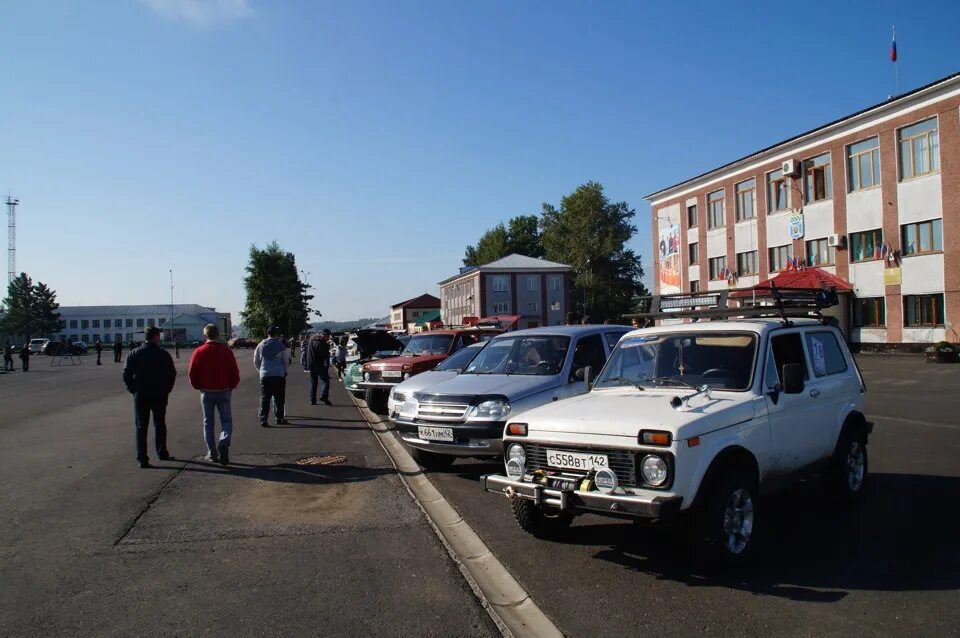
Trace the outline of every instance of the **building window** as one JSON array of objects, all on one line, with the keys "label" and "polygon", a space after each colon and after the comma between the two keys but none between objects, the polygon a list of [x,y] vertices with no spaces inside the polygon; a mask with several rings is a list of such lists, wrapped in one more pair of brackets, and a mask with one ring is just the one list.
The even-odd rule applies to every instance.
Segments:
[{"label": "building window", "polygon": [[942,219],[936,219],[928,221],[903,225],[901,229],[903,255],[916,255],[942,251]]},{"label": "building window", "polygon": [[493,305],[493,314],[503,314],[509,312],[508,308],[508,304],[505,302],[494,302]]},{"label": "building window", "polygon": [[853,327],[885,327],[885,300],[882,296],[874,298],[858,298],[853,300]]},{"label": "building window", "polygon": [[711,280],[727,279],[727,275],[726,271],[727,267],[727,260],[726,256],[711,258],[708,260],[709,268],[709,276]]},{"label": "building window", "polygon": [[724,215],[724,194],[722,189],[709,194],[707,197],[708,211],[708,228],[711,229],[725,226]]},{"label": "building window", "polygon": [[752,178],[735,185],[736,201],[736,218],[738,222],[756,218],[755,203],[756,180]]},{"label": "building window", "polygon": [[160,318],[158,322],[159,325],[161,326],[165,324],[166,323],[166,319],[164,318]]},{"label": "building window", "polygon": [[768,208],[770,213],[789,209],[789,192],[787,186],[787,178],[783,175],[782,170],[777,170],[767,174],[767,186]]},{"label": "building window", "polygon": [[80,341],[82,341],[83,343],[87,343],[91,340],[89,338],[89,334],[82,334],[81,337]]},{"label": "building window", "polygon": [[769,248],[769,268],[770,272],[777,272],[785,269],[789,261],[793,256],[793,247],[791,243],[787,245]]},{"label": "building window", "polygon": [[147,326],[150,327],[154,327],[155,325],[155,319],[153,318],[149,318],[145,321],[147,321]]},{"label": "building window", "polygon": [[850,243],[849,252],[851,262],[860,262],[874,260],[880,258],[879,250],[882,243],[882,229],[872,230],[850,234]]},{"label": "building window", "polygon": [[880,184],[880,161],[878,136],[853,144],[848,147],[848,170],[850,178],[850,192],[870,188]]},{"label": "building window", "polygon": [[117,328],[122,328],[123,326],[123,320],[121,319],[115,319],[114,322],[114,327]]},{"label": "building window", "polygon": [[692,228],[697,227],[697,206],[698,205],[694,204],[687,207],[687,222],[688,228]]},{"label": "building window", "polygon": [[808,203],[832,198],[832,179],[830,153],[825,153],[803,162],[806,200]]},{"label": "building window", "polygon": [[689,265],[695,265],[699,263],[699,246],[698,241],[688,244]]},{"label": "building window", "polygon": [[938,123],[937,117],[933,117],[925,121],[898,130],[900,174],[903,180],[935,172],[939,169],[939,146]]},{"label": "building window", "polygon": [[130,318],[126,319],[125,326],[128,328],[133,327],[133,319],[128,319]]},{"label": "building window", "polygon": [[699,280],[691,280],[690,283],[690,291],[691,293],[695,293],[699,292],[700,288],[699,284]]},{"label": "building window", "polygon": [[933,294],[929,295],[908,295],[904,297],[904,327],[934,327],[942,324],[944,316],[944,305],[943,294]]},{"label": "building window", "polygon": [[136,327],[141,328],[145,327],[144,326],[144,320],[143,318],[139,318],[137,319],[136,320]]},{"label": "building window", "polygon": [[818,266],[833,265],[835,262],[835,248],[828,245],[828,240],[825,238],[812,240],[806,242],[807,266]]},{"label": "building window", "polygon": [[508,276],[493,276],[493,288],[494,292],[507,292],[508,288]]},{"label": "building window", "polygon": [[95,332],[92,336],[94,342],[100,340],[100,334],[96,333]]},{"label": "building window", "polygon": [[550,279],[551,285],[551,291],[558,292],[561,290],[561,277],[556,275],[552,275]]},{"label": "building window", "polygon": [[533,276],[527,276],[527,291],[534,291],[538,290],[539,277]]},{"label": "building window", "polygon": [[78,321],[76,320],[70,320],[69,325],[70,328],[74,330],[78,328]]},{"label": "building window", "polygon": [[537,302],[532,301],[528,303],[528,312],[533,313],[538,313],[539,311],[539,306]]},{"label": "building window", "polygon": [[88,329],[89,327],[89,320],[82,320],[81,319],[80,324],[81,329]]},{"label": "building window", "polygon": [[92,328],[100,328],[100,320],[92,320]]},{"label": "building window", "polygon": [[738,253],[736,257],[737,259],[737,272],[738,276],[754,275],[758,273],[757,261],[758,261],[758,251],[747,251],[749,252]]}]

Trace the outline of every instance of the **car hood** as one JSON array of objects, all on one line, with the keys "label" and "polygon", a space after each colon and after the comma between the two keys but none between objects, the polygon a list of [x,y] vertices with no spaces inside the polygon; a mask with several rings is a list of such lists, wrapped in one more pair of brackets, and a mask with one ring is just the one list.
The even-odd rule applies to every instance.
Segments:
[{"label": "car hood", "polygon": [[403,344],[392,335],[385,331],[377,330],[359,330],[354,340],[357,345],[358,352],[362,358],[369,358],[379,351],[399,351],[403,349]]},{"label": "car hood", "polygon": [[563,401],[549,403],[523,413],[523,419],[528,425],[531,437],[538,433],[583,433],[636,438],[640,430],[648,429],[669,431],[679,441],[750,420],[755,416],[754,396],[748,393],[712,392],[709,399],[703,395],[690,399],[688,406],[677,410],[671,406],[671,399],[675,396],[683,397],[692,394],[693,390],[638,390],[634,388],[598,390]]},{"label": "car hood", "polygon": [[515,401],[550,388],[560,386],[560,375],[541,376],[527,375],[479,374],[462,373],[449,380],[430,388],[429,393],[440,395],[472,396],[487,395],[505,395],[510,401]]},{"label": "car hood", "polygon": [[437,365],[448,357],[448,354],[440,354],[438,355],[429,355],[407,356],[402,355],[368,363],[363,368],[373,370],[402,370],[404,365],[422,368],[431,368]]},{"label": "car hood", "polygon": [[394,390],[395,393],[403,393],[408,395],[417,392],[430,389],[434,386],[457,376],[458,372],[455,370],[446,370],[442,371],[430,370],[412,377],[397,385]]}]

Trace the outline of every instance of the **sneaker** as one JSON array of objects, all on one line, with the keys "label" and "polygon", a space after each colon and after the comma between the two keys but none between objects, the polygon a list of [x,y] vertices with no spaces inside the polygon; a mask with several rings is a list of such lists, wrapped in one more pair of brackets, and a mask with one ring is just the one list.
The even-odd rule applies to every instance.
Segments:
[{"label": "sneaker", "polygon": [[260,426],[265,428],[270,427],[269,422],[266,420],[261,420],[260,422]]},{"label": "sneaker", "polygon": [[222,442],[218,444],[219,460],[220,464],[225,466],[229,464],[229,451],[227,447]]},{"label": "sneaker", "polygon": [[138,460],[138,464],[141,469],[146,469],[152,467],[148,459],[144,459],[139,461]]},{"label": "sneaker", "polygon": [[204,460],[208,462],[219,462],[219,456],[215,455],[209,453],[205,455]]},{"label": "sneaker", "polygon": [[330,406],[332,406],[333,405],[331,401],[328,399],[323,399],[322,401],[325,405]]},{"label": "sneaker", "polygon": [[161,454],[158,454],[158,459],[162,461],[166,461],[175,460],[175,458],[167,452],[165,452]]},{"label": "sneaker", "polygon": [[284,418],[278,418],[277,420],[277,424],[280,425],[287,425],[288,423],[288,421]]}]

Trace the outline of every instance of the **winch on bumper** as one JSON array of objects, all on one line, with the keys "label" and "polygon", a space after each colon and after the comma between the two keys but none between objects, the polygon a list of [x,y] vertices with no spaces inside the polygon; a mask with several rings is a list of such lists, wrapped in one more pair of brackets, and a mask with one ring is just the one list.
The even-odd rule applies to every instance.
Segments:
[{"label": "winch on bumper", "polygon": [[507,476],[491,474],[481,477],[481,486],[487,491],[504,494],[508,497],[517,497],[533,501],[537,506],[545,505],[564,511],[582,510],[627,515],[655,519],[668,519],[676,516],[680,509],[683,499],[679,496],[658,496],[650,498],[627,493],[609,493],[592,490],[585,491],[577,489],[580,479],[565,477],[555,477],[553,487],[525,480],[514,479]]}]

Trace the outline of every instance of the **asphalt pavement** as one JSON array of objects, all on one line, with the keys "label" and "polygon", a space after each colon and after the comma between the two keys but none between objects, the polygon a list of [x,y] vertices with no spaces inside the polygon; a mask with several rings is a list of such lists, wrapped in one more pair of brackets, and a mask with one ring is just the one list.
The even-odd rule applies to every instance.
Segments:
[{"label": "asphalt pavement", "polygon": [[956,510],[960,492],[960,366],[924,364],[922,357],[863,355],[857,358],[868,384],[868,412],[876,427],[870,441],[870,481],[864,502],[857,509],[845,509],[830,500],[815,479],[761,503],[762,527],[752,564],[735,571],[706,572],[697,566],[679,535],[667,530],[653,531],[625,521],[586,515],[576,518],[569,535],[558,541],[537,540],[522,532],[513,521],[505,497],[480,491],[478,479],[483,473],[502,472],[502,465],[463,458],[446,470],[428,473],[431,480],[567,636],[688,636],[701,634],[751,636],[960,636],[960,517]]},{"label": "asphalt pavement", "polygon": [[332,386],[333,407],[307,405],[307,376],[294,364],[288,379],[288,426],[263,429],[256,423],[257,383],[250,350],[240,350],[242,381],[233,398],[234,432],[230,469],[203,461],[199,396],[186,381],[187,350],[177,364],[180,375],[168,409],[169,450],[177,459],[142,471],[135,462],[131,399],[121,386],[120,367],[107,355],[101,367],[88,355],[80,366],[50,367],[48,357],[34,357],[31,372],[0,375],[0,616],[0,636],[152,636],[355,635],[491,636],[500,634],[399,479],[390,463],[339,383]]}]

